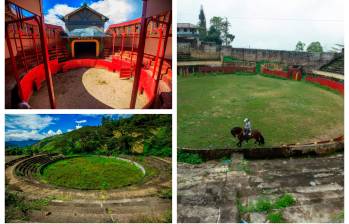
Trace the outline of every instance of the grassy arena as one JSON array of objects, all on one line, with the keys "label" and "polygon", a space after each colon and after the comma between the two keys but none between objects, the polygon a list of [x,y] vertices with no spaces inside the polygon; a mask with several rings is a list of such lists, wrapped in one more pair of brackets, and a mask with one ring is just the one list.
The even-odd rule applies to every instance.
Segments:
[{"label": "grassy arena", "polygon": [[70,188],[83,189],[111,189],[126,186],[140,182],[143,178],[143,173],[139,168],[129,162],[118,160],[114,158],[110,158],[94,156],[86,156],[82,157],[77,157],[68,159],[60,160],[49,165],[44,169],[42,177],[43,181],[53,185]]},{"label": "grassy arena", "polygon": [[[292,143],[304,143],[338,137],[344,133],[344,98],[340,95],[308,83],[270,78],[258,75],[234,74],[230,75],[214,75],[183,77],[178,78],[178,147],[211,148],[236,147],[236,140],[230,135],[230,129],[235,126],[242,126],[244,117],[250,118],[253,128],[260,130],[267,141],[265,146],[273,146]],[[250,147],[255,146],[251,140],[248,144],[244,143],[242,147]]]}]

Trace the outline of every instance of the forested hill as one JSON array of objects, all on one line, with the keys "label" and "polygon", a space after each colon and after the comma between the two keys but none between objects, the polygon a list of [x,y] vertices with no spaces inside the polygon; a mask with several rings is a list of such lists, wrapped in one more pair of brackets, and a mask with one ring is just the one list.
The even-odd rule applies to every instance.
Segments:
[{"label": "forested hill", "polygon": [[156,155],[159,156],[171,156],[172,128],[172,124],[171,115],[151,115],[134,115],[130,117],[117,120],[112,119],[108,117],[103,117],[101,126],[86,126],[70,132],[46,138],[30,146],[18,148],[7,149],[7,154],[30,154],[42,152],[55,152],[62,153],[66,155],[85,153],[107,155],[130,154]]}]

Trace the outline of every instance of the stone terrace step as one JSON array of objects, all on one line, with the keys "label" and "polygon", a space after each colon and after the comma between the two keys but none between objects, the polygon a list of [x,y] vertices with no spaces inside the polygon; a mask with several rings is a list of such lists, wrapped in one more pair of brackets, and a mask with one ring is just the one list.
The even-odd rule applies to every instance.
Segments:
[{"label": "stone terrace step", "polygon": [[[233,156],[231,161],[212,161],[198,165],[178,164],[178,222],[217,222],[218,219],[222,222],[239,222],[239,213],[236,209],[235,203],[237,198],[244,205],[254,203],[258,198],[266,197],[272,200],[277,198],[286,193],[293,195],[296,200],[296,204],[284,210],[286,221],[293,222],[301,222],[305,220],[315,222],[335,222],[330,216],[334,214],[343,211],[344,203],[344,161],[343,154],[337,154],[332,156],[290,159],[256,160],[245,160],[245,163],[248,168],[249,172],[242,171],[237,168],[238,164],[243,161],[243,158]],[[249,222],[265,222],[265,213],[251,213],[249,214],[244,214],[242,218]],[[223,208],[230,212],[231,216],[222,216]],[[318,211],[318,214],[312,217],[308,214]],[[224,205],[228,205],[231,207],[224,207]],[[230,192],[227,195],[223,192]],[[228,203],[223,203],[226,199]],[[320,217],[322,212],[324,217]],[[329,203],[325,208],[326,202]]]},{"label": "stone terrace step", "polygon": [[149,198],[137,198],[131,199],[100,202],[76,201],[69,201],[65,202],[53,201],[41,211],[37,211],[32,213],[30,220],[34,222],[107,222],[126,222],[133,218],[145,216],[159,216],[171,209],[171,205],[170,201],[161,199],[147,197]]}]

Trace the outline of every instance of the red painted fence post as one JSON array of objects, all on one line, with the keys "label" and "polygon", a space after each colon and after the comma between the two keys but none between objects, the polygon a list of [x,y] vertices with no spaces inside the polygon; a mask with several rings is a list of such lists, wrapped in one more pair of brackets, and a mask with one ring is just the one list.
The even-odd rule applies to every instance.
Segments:
[{"label": "red painted fence post", "polygon": [[141,23],[141,28],[140,32],[138,49],[136,65],[135,71],[135,75],[133,85],[130,104],[130,109],[134,109],[136,104],[137,95],[141,72],[143,59],[144,54],[145,42],[147,30],[147,23],[146,14],[147,4],[147,0],[143,0],[143,5]]},{"label": "red painted fence post", "polygon": [[43,57],[43,61],[45,72],[46,79],[48,90],[49,97],[51,108],[51,109],[55,109],[56,107],[56,103],[55,98],[53,85],[50,67],[49,64],[49,56],[48,51],[46,34],[45,29],[44,20],[43,16],[39,17],[40,16],[36,16],[35,19],[37,21],[39,28],[40,39],[42,52]]}]

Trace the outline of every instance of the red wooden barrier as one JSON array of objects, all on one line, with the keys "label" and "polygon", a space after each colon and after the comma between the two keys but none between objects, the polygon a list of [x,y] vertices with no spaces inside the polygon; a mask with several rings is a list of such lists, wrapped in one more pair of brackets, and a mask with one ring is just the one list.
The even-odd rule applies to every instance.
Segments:
[{"label": "red wooden barrier", "polygon": [[[130,63],[126,61],[122,61],[114,56],[111,62],[100,59],[76,59],[58,63],[58,59],[50,61],[49,65],[53,75],[61,71],[66,72],[70,70],[85,67],[90,67],[101,68],[106,69],[112,71],[120,71],[120,78],[126,78],[121,75],[123,75],[122,70],[127,69],[128,73],[125,73],[127,77],[130,77]],[[22,79],[20,83],[23,94],[23,100],[28,102],[33,92],[35,86],[38,91],[41,87],[41,83],[45,80],[45,73],[44,68],[42,63],[29,71]],[[146,95],[148,100],[152,100],[154,97],[155,79],[151,77],[151,71],[149,70],[142,69],[141,74],[139,88],[140,91],[144,91]],[[166,81],[169,82],[172,80],[172,72],[169,72],[166,77]]]},{"label": "red wooden barrier", "polygon": [[290,78],[290,74],[286,72],[277,70],[270,70],[266,68],[262,68],[262,73],[275,76],[278,77],[289,79]]},{"label": "red wooden barrier", "polygon": [[324,86],[337,91],[342,94],[344,94],[344,83],[339,82],[337,81],[322,77],[308,76],[306,77],[306,81],[319,84],[319,85]]},{"label": "red wooden barrier", "polygon": [[146,95],[148,100],[151,101],[154,97],[154,92],[155,84],[155,78],[154,80],[151,76],[151,72],[149,71],[147,72],[146,70],[142,69],[141,74],[139,85],[138,88],[140,93],[144,91]]}]

